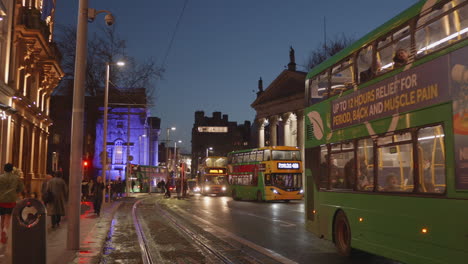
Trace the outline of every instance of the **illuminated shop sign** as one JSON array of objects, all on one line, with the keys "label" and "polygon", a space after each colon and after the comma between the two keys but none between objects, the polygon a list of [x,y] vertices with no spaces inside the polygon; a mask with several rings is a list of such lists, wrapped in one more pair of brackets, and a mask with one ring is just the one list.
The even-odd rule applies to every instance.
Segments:
[{"label": "illuminated shop sign", "polygon": [[228,131],[228,127],[215,127],[199,126],[198,128],[198,132],[205,133],[227,133]]},{"label": "illuminated shop sign", "polygon": [[299,169],[300,167],[299,163],[295,162],[278,162],[277,168],[280,169]]}]

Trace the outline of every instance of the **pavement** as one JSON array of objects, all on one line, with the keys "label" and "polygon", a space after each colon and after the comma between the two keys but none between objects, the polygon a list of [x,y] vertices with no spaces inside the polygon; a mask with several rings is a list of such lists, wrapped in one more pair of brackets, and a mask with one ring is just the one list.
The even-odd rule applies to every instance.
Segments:
[{"label": "pavement", "polygon": [[[118,200],[110,203],[103,203],[100,216],[95,215],[91,202],[81,202],[80,230],[80,250],[67,250],[68,225],[66,215],[62,220],[59,228],[51,228],[50,217],[47,217],[47,235],[46,239],[47,243],[47,264],[57,264],[72,263],[89,264],[100,263],[103,253],[103,249],[111,227],[114,215],[122,203]],[[11,239],[8,239],[7,245],[0,244],[0,263],[11,264],[24,264],[22,263],[12,263],[11,258]],[[9,232],[11,238],[11,229]]]}]

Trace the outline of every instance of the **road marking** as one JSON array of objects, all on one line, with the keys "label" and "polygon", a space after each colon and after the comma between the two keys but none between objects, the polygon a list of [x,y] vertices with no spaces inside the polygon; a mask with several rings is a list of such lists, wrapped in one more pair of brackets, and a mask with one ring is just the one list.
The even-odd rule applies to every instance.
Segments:
[{"label": "road marking", "polygon": [[295,224],[284,221],[276,219],[273,219],[256,215],[251,213],[243,214],[244,215],[248,215],[254,217],[256,217],[263,220],[276,222],[281,224],[280,225],[280,226],[287,227],[293,227],[297,225]]},{"label": "road marking", "polygon": [[[209,228],[201,227],[206,231],[213,228],[217,233],[233,239],[240,243],[245,245],[281,263],[288,264],[298,264],[298,263],[285,257],[280,254],[256,244],[252,242],[242,238],[230,232],[225,229],[215,225],[208,221],[199,217],[194,214],[190,214],[178,206],[173,206],[178,209],[178,211],[187,216],[193,219],[195,219],[209,226]],[[209,232],[212,233],[214,232]]]}]

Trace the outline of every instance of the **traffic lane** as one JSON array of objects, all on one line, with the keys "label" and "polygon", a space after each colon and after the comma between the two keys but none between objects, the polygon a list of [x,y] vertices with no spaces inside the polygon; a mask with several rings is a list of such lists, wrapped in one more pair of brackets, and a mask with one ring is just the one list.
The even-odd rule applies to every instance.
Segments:
[{"label": "traffic lane", "polygon": [[289,203],[277,202],[260,203],[245,201],[234,201],[228,197],[212,197],[194,196],[191,200],[188,210],[203,219],[208,220],[232,233],[299,263],[310,263],[311,261],[319,263],[362,263],[366,264],[383,263],[397,263],[393,261],[362,252],[358,252],[355,257],[351,258],[342,257],[337,254],[333,244],[331,242],[320,239],[305,229],[304,222],[304,205],[303,201],[294,201]]}]

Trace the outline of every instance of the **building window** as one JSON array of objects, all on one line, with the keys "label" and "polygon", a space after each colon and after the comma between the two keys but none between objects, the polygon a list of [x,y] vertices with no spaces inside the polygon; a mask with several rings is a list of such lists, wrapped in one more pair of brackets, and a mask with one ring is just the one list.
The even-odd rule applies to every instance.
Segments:
[{"label": "building window", "polygon": [[114,160],[113,164],[123,164],[123,141],[121,140],[116,140],[114,146]]}]

